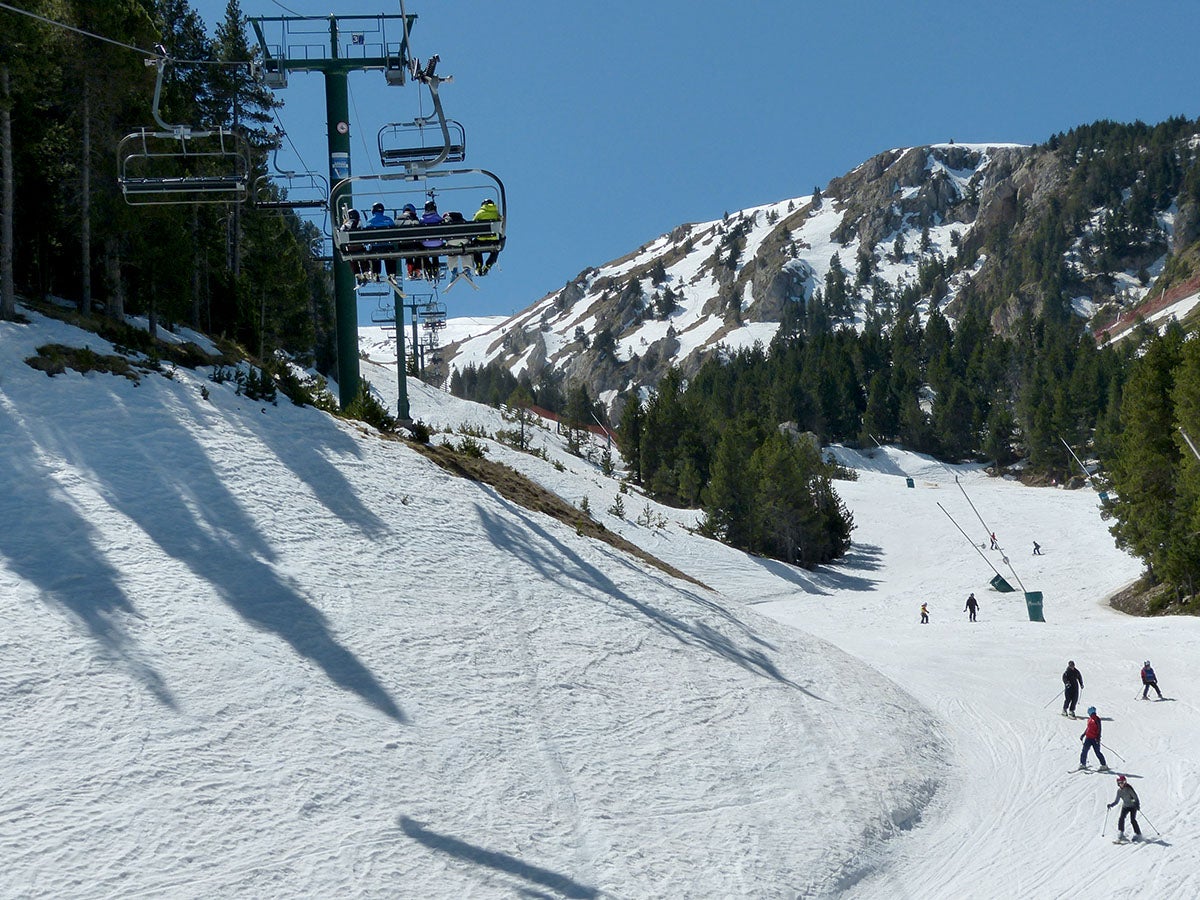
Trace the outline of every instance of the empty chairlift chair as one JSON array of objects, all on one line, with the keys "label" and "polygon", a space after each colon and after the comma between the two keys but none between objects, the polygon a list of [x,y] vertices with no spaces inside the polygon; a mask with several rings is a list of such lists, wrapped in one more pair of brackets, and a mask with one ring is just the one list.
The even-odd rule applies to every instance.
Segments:
[{"label": "empty chairlift chair", "polygon": [[146,62],[158,68],[152,112],[158,128],[146,127],[125,136],[118,145],[118,183],[127,202],[132,205],[195,203],[240,203],[249,196],[251,168],[249,144],[241,134],[229,128],[196,128],[186,125],[172,125],[163,121],[158,111],[166,59],[157,58]]}]

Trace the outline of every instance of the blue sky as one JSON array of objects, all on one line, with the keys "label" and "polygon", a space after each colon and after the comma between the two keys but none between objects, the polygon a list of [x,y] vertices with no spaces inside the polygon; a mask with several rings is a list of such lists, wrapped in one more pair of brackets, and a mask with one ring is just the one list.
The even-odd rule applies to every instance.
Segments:
[{"label": "blue sky", "polygon": [[[511,314],[561,286],[585,268],[621,256],[683,222],[715,219],[726,211],[805,194],[887,148],[946,141],[1039,143],[1057,132],[1100,119],[1155,122],[1173,115],[1200,116],[1200,100],[1189,72],[1200,27],[1200,3],[1176,2],[935,2],[914,3],[777,1],[724,4],[677,0],[574,2],[535,0],[406,0],[407,11],[419,17],[411,37],[415,56],[441,55],[440,73],[456,76],[441,92],[447,114],[467,127],[468,164],[492,170],[504,180],[509,199],[509,247],[477,293],[461,287],[444,296],[450,316]],[[386,88],[381,73],[351,76],[354,173],[371,172],[377,130],[385,123],[410,118],[418,111],[415,87]],[[308,166],[326,170],[323,76],[293,75],[280,116]],[[331,0],[241,0],[247,16],[328,15]],[[338,15],[398,14],[400,2],[338,2]],[[211,27],[224,16],[225,0],[192,0]]]}]

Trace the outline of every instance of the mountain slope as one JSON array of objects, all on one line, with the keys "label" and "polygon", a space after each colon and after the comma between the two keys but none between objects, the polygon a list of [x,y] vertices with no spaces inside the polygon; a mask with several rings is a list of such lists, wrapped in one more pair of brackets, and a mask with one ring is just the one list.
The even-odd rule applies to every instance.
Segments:
[{"label": "mountain slope", "polygon": [[968,302],[982,304],[998,332],[1008,332],[1025,313],[1078,316],[1103,340],[1132,326],[1144,301],[1164,304],[1200,293],[1200,172],[1196,123],[1176,119],[1155,127],[1099,123],[1034,147],[1005,144],[946,144],[885,151],[815,193],[726,214],[719,220],[681,226],[619,259],[586,270],[568,284],[489,330],[450,342],[446,355],[452,367],[497,363],[536,382],[548,374],[571,383],[583,383],[618,414],[625,394],[652,390],[671,364],[692,374],[706,357],[769,341],[820,297],[835,322],[860,327],[867,317],[910,305],[921,315],[937,305],[953,320]]},{"label": "mountain slope", "polygon": [[[255,404],[189,370],[134,382],[100,373],[46,376],[21,361],[47,341],[112,350],[96,337],[30,313],[31,325],[0,323],[0,429],[4,436],[0,579],[10,600],[2,662],[5,801],[0,821],[0,895],[345,896],[506,896],[537,888],[570,896],[653,895],[668,885],[693,895],[775,891],[856,865],[863,815],[911,823],[936,787],[939,765],[922,772],[914,761],[940,758],[926,714],[890,682],[857,669],[848,657],[756,614],[739,601],[682,582],[438,468],[404,445],[380,440],[314,410]],[[837,822],[815,843],[797,809],[818,783],[838,778]],[[857,712],[882,696],[894,711],[881,737]],[[833,703],[820,685],[850,684]],[[417,402],[454,401],[423,392],[413,383]]]}]

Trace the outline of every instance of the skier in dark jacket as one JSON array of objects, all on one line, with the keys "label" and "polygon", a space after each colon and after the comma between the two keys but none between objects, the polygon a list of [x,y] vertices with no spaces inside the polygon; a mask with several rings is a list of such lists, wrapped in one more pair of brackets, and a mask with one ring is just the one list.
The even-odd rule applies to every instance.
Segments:
[{"label": "skier in dark jacket", "polygon": [[[394,228],[396,224],[393,218],[386,213],[384,204],[376,201],[371,208],[372,215],[366,224],[365,228]],[[372,259],[370,263],[374,281],[378,280],[384,272],[390,280],[394,281],[397,271],[397,264],[394,258]],[[397,246],[392,243],[371,244],[371,251],[376,252],[394,252]]]},{"label": "skier in dark jacket", "polygon": [[1136,792],[1132,786],[1128,784],[1125,775],[1118,775],[1117,780],[1117,793],[1115,799],[1106,806],[1110,809],[1120,802],[1121,806],[1118,822],[1118,840],[1125,839],[1124,826],[1126,816],[1128,816],[1134,832],[1133,841],[1141,840],[1141,832],[1137,820],[1137,813],[1140,807],[1140,801]]},{"label": "skier in dark jacket", "polygon": [[1062,680],[1065,686],[1064,693],[1064,699],[1062,715],[1076,718],[1075,710],[1080,691],[1083,687],[1083,678],[1073,661],[1069,661],[1067,667],[1062,676]]},{"label": "skier in dark jacket", "polygon": [[1158,686],[1156,675],[1148,659],[1141,670],[1140,675],[1143,686],[1142,700],[1148,699],[1148,691],[1152,686],[1160,700],[1164,698]]},{"label": "skier in dark jacket", "polygon": [[1080,768],[1087,768],[1087,758],[1089,750],[1094,750],[1097,758],[1100,762],[1099,771],[1108,771],[1106,760],[1101,750],[1101,722],[1095,707],[1089,707],[1087,724],[1085,730],[1080,739],[1083,743],[1080,759]]},{"label": "skier in dark jacket", "polygon": [[979,604],[973,593],[971,593],[967,599],[964,611],[969,611],[969,621],[974,622],[976,621],[976,615]]}]

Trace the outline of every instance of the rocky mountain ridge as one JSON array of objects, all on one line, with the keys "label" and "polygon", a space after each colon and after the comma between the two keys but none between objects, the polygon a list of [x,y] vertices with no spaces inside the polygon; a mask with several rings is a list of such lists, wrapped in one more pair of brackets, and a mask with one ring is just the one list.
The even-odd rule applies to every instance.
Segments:
[{"label": "rocky mountain ridge", "polygon": [[[1200,231],[1195,198],[1181,195],[1156,200],[1153,221],[1129,223],[1121,205],[1088,207],[1067,235],[1061,226],[1043,241],[1036,229],[1049,229],[1065,203],[1080,204],[1079,170],[1053,143],[1036,147],[1011,144],[943,144],[885,151],[813,193],[734,212],[713,221],[682,225],[619,259],[591,268],[489,331],[450,345],[445,354],[453,367],[497,363],[534,382],[548,376],[588,386],[590,394],[614,410],[631,390],[646,395],[672,365],[689,374],[711,355],[771,341],[780,328],[814,302],[824,302],[838,325],[861,327],[868,315],[893,314],[903,303],[920,316],[936,304],[952,321],[965,302],[986,302],[993,327],[1002,333],[1027,312],[1040,315],[1059,295],[1070,294],[1070,312],[1109,338],[1106,327],[1125,328],[1137,321],[1132,311],[1149,297],[1183,289],[1197,268],[1190,264],[1167,271],[1169,259],[1187,260]],[[1044,246],[1059,254],[1070,284],[1026,276],[1014,285],[1009,247]],[[1195,168],[1196,137],[1178,147],[1179,163]],[[1113,239],[1119,223],[1123,242]]]}]

